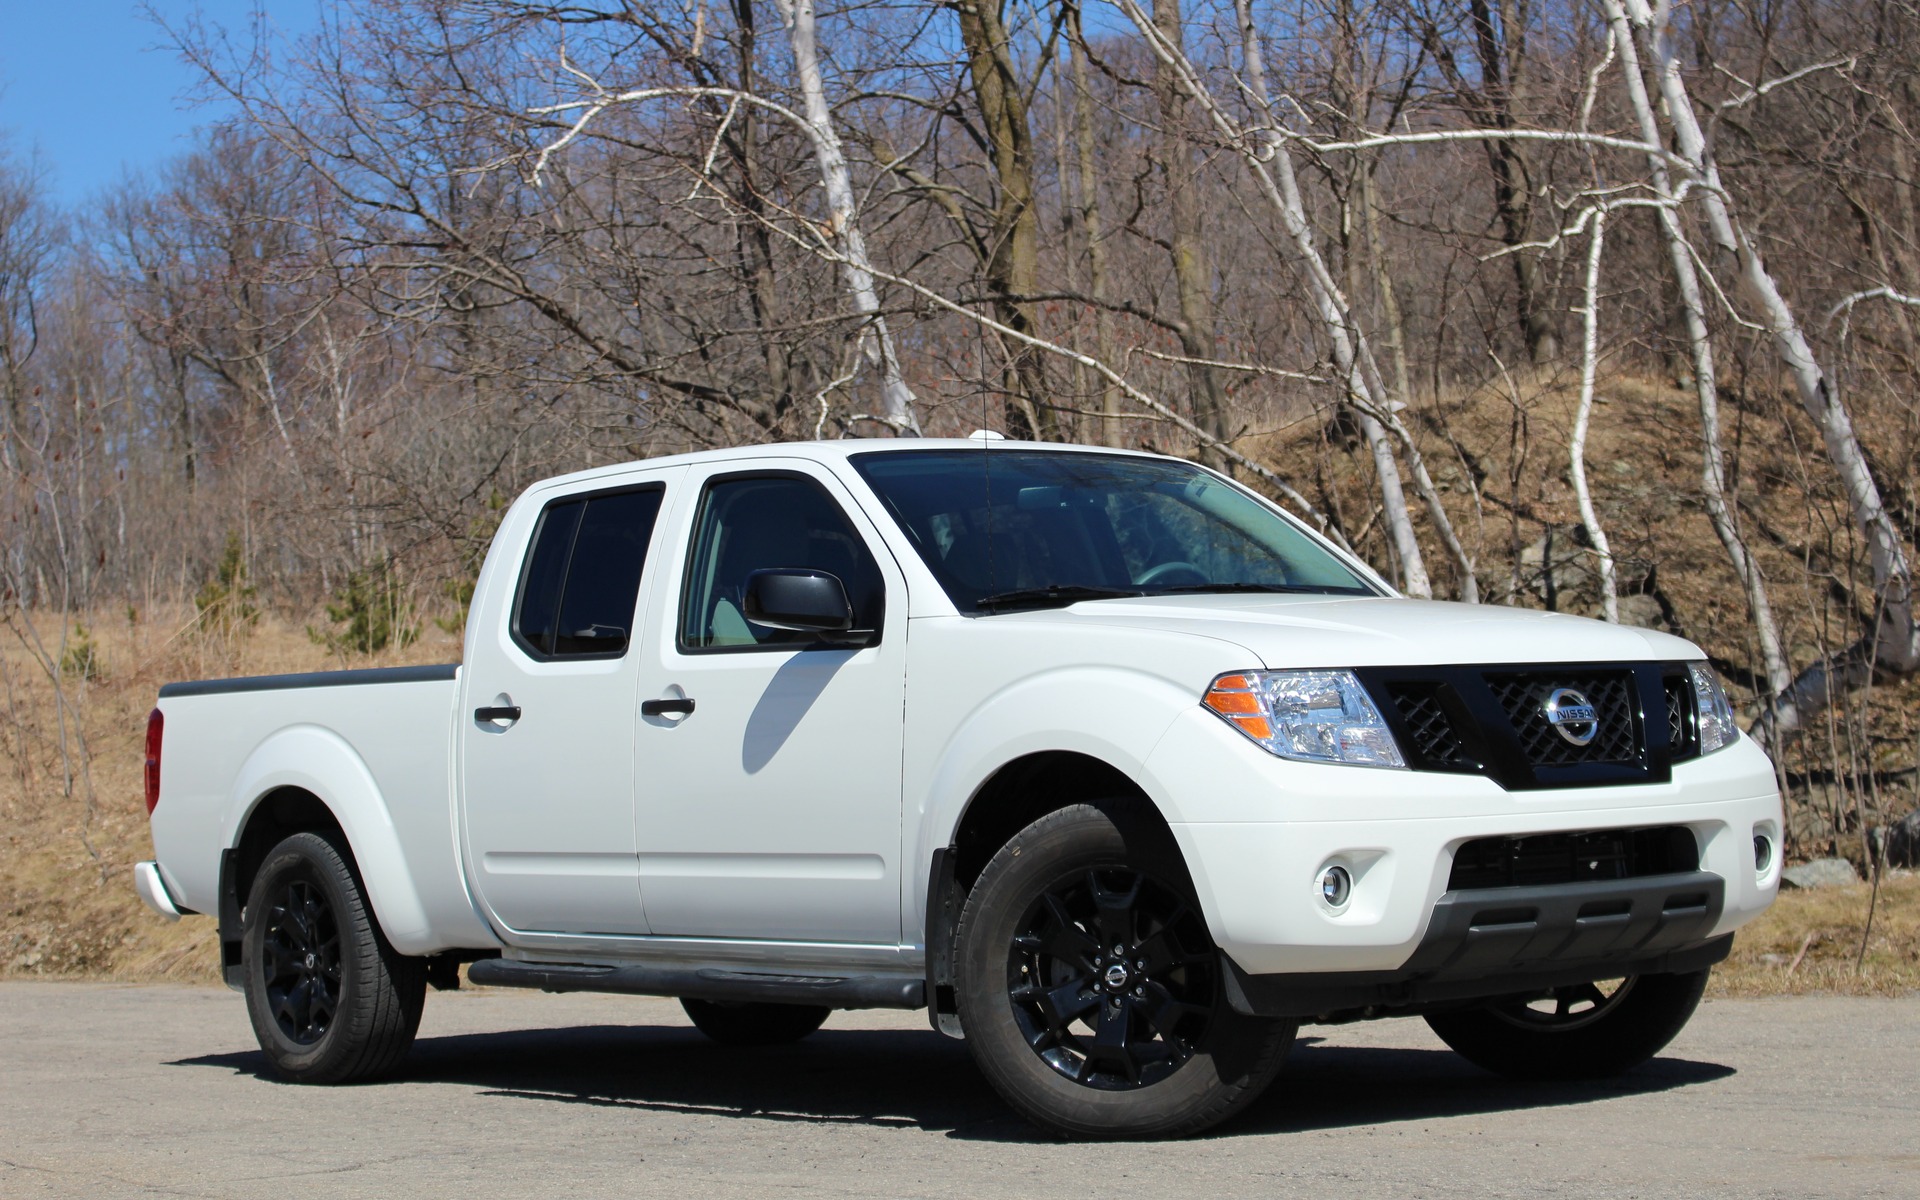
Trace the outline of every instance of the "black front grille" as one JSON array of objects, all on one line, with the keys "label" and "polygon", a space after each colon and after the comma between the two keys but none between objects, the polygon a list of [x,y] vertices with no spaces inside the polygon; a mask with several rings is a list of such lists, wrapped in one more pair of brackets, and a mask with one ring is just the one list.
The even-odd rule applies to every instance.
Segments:
[{"label": "black front grille", "polygon": [[[1699,755],[1692,689],[1685,664],[1675,662],[1581,663],[1362,667],[1355,672],[1376,700],[1411,770],[1484,775],[1506,790],[1661,783],[1671,778],[1672,763]],[[1546,704],[1562,688],[1580,694],[1595,711],[1591,738],[1583,747],[1548,720]],[[1584,723],[1568,723],[1567,733],[1586,734]]]},{"label": "black front grille", "polygon": [[[1525,756],[1535,767],[1555,767],[1597,763],[1628,763],[1640,760],[1641,750],[1633,677],[1630,671],[1570,673],[1489,673],[1484,677],[1520,739]],[[1569,689],[1583,695],[1595,710],[1598,724],[1588,745],[1577,745],[1547,720],[1546,705],[1550,697],[1559,689]]]},{"label": "black front grille", "polygon": [[1611,880],[1696,871],[1699,867],[1699,848],[1691,831],[1683,827],[1647,828],[1484,838],[1464,843],[1455,854],[1448,890],[1466,890]]},{"label": "black front grille", "polygon": [[1698,742],[1695,733],[1695,700],[1690,680],[1684,674],[1668,675],[1662,680],[1667,709],[1667,720],[1672,757],[1675,762],[1698,757]]},{"label": "black front grille", "polygon": [[1466,753],[1457,730],[1440,702],[1436,684],[1391,684],[1388,691],[1412,741],[1411,751],[1421,766],[1431,769],[1475,766]]}]

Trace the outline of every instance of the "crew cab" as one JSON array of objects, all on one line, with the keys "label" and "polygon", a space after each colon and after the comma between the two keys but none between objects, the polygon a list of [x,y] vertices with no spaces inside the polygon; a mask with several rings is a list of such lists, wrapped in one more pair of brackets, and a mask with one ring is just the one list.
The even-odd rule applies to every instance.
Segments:
[{"label": "crew cab", "polygon": [[155,858],[134,872],[139,894],[161,914],[214,914],[223,966],[275,1071],[312,1084],[368,1079],[400,1068],[429,987],[475,984],[678,996],[697,1027],[725,1043],[764,1044],[806,1037],[835,1008],[924,1008],[1020,1113],[1066,1136],[1172,1136],[1205,1129],[1247,1105],[1274,1076],[1301,1023],[1416,1014],[1474,1063],[1519,1077],[1589,1076],[1627,1070],[1657,1053],[1687,1020],[1737,928],[1766,909],[1778,887],[1782,817],[1772,766],[1736,722],[1703,651],[1678,637],[1566,615],[1403,598],[1358,559],[1247,487],[1177,458],[974,437],[736,448],[628,463],[536,483],[507,510],[475,587],[460,664],[177,683],[162,688],[147,731],[147,785]]}]

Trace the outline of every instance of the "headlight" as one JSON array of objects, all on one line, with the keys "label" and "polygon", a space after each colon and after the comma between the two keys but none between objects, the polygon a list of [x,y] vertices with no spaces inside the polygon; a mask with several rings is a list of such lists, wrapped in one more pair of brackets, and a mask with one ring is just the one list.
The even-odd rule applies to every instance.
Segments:
[{"label": "headlight", "polygon": [[1696,719],[1701,755],[1709,754],[1732,743],[1739,735],[1729,701],[1713,670],[1704,661],[1688,664],[1696,705]]},{"label": "headlight", "polygon": [[1285,758],[1315,762],[1404,768],[1405,760],[1368,692],[1350,670],[1311,670],[1307,671],[1247,671],[1218,676],[1204,697],[1204,705],[1270,752]]}]

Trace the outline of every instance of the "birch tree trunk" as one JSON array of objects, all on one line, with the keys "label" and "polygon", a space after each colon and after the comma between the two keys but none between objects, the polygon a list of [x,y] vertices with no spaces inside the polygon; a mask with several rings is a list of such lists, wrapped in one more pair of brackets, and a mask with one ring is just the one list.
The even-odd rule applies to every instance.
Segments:
[{"label": "birch tree trunk", "polygon": [[804,110],[829,206],[830,237],[841,246],[847,286],[859,313],[866,319],[868,327],[860,333],[863,356],[881,378],[882,420],[900,433],[920,434],[914,395],[904,379],[891,334],[880,306],[868,251],[858,222],[851,176],[826,96],[818,55],[813,0],[776,0],[787,30],[804,103]]},{"label": "birch tree trunk", "polygon": [[[1407,454],[1410,469],[1438,533],[1458,564],[1463,599],[1477,602],[1478,592],[1471,559],[1459,541],[1410,434],[1385,401],[1387,392],[1369,346],[1318,248],[1288,152],[1278,132],[1270,128],[1249,133],[1230,118],[1182,54],[1164,39],[1136,0],[1119,0],[1120,6],[1144,36],[1155,55],[1176,72],[1182,88],[1200,105],[1224,140],[1238,150],[1263,194],[1279,215],[1297,257],[1320,323],[1330,342],[1350,407],[1370,450],[1382,490],[1383,519],[1401,567],[1404,589],[1415,596],[1431,597],[1432,587],[1413,526],[1405,489],[1387,432],[1390,427]],[[1265,80],[1264,58],[1248,0],[1234,0],[1243,41],[1243,82],[1258,105],[1273,111]]]},{"label": "birch tree trunk", "polygon": [[[1701,418],[1703,449],[1702,491],[1709,518],[1744,588],[1770,691],[1778,698],[1792,681],[1764,580],[1727,501],[1724,481],[1725,459],[1721,442],[1715,361],[1707,323],[1704,295],[1690,244],[1677,209],[1678,203],[1665,154],[1649,150],[1646,161],[1659,204],[1656,209],[1680,299]],[[1622,0],[1602,0],[1622,67],[1627,96],[1647,146],[1660,147],[1663,139]]]},{"label": "birch tree trunk", "polygon": [[1879,614],[1876,627],[1845,663],[1821,662],[1777,690],[1780,694],[1773,709],[1755,729],[1764,741],[1797,726],[1830,700],[1836,666],[1849,683],[1862,682],[1875,665],[1903,675],[1920,668],[1920,626],[1914,618],[1912,566],[1855,434],[1850,414],[1819,363],[1790,306],[1746,230],[1739,225],[1693,107],[1670,36],[1670,6],[1663,0],[1657,11],[1644,0],[1608,0],[1623,5],[1630,24],[1646,38],[1656,78],[1680,155],[1701,187],[1702,204],[1715,248],[1734,263],[1741,288],[1817,429],[1844,490],[1854,523],[1866,545]]},{"label": "birch tree trunk", "polygon": [[1585,449],[1595,397],[1595,380],[1598,362],[1598,327],[1599,281],[1607,213],[1603,206],[1593,211],[1584,283],[1582,312],[1583,320],[1582,369],[1578,409],[1569,445],[1570,472],[1584,526],[1599,566],[1603,619],[1618,624],[1619,616],[1615,564],[1611,548],[1594,506],[1585,467]]}]

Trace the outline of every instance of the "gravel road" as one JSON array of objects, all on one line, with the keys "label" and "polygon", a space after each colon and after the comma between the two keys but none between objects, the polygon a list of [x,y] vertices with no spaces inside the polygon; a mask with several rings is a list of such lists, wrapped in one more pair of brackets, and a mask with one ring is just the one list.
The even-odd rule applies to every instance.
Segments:
[{"label": "gravel road", "polygon": [[11,1198],[172,1195],[202,1197],[686,1197],[701,1200],[767,1195],[1107,1197],[1688,1196],[1920,1196],[1920,1001],[1823,998],[1709,1002],[1665,1055],[1628,1078],[1582,1086],[1517,1086],[1478,1072],[1451,1054],[1417,1020],[1307,1029],[1275,1088],[1244,1117],[1205,1139],[1173,1144],[1069,1145],[1044,1140],[1003,1109],[972,1068],[963,1046],[928,1032],[922,1014],[840,1013],[807,1042],[768,1053],[726,1050],[703,1041],[671,1001],[476,990],[431,995],[420,1039],[399,1082],[341,1089],[297,1088],[265,1078],[238,995],[208,988],[0,982],[0,1196]]}]

